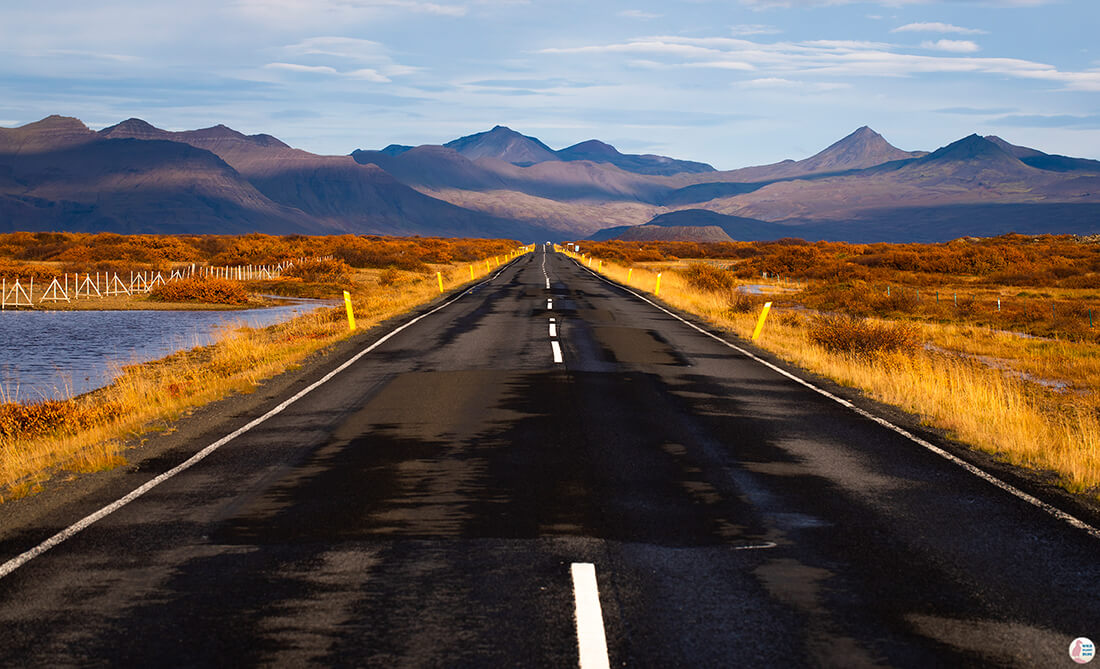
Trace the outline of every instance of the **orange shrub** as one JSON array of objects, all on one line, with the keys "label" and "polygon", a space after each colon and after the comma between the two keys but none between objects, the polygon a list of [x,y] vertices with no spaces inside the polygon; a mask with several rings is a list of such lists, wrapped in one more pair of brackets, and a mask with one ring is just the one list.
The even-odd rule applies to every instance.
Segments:
[{"label": "orange shrub", "polygon": [[194,276],[158,284],[150,293],[150,298],[158,301],[169,302],[201,302],[205,303],[238,305],[245,304],[249,301],[247,294],[239,283],[218,277]]},{"label": "orange shrub", "polygon": [[896,352],[908,354],[915,353],[920,346],[919,332],[914,325],[906,323],[876,323],[866,320],[844,316],[826,315],[812,319],[808,334],[811,341],[831,352],[851,355],[855,357],[867,357]]},{"label": "orange shrub", "polygon": [[734,276],[726,270],[704,263],[692,263],[685,269],[680,271],[688,285],[697,290],[708,292],[728,291],[734,287]]},{"label": "orange shrub", "polygon": [[0,404],[0,443],[17,439],[24,439],[57,432],[82,429],[95,425],[104,423],[118,416],[122,408],[115,403],[89,404],[70,400],[47,400],[31,404],[8,403]]},{"label": "orange shrub", "polygon": [[284,277],[298,278],[309,283],[343,283],[347,281],[351,272],[351,268],[344,260],[334,259],[322,259],[318,260],[310,259],[294,265],[283,272]]}]

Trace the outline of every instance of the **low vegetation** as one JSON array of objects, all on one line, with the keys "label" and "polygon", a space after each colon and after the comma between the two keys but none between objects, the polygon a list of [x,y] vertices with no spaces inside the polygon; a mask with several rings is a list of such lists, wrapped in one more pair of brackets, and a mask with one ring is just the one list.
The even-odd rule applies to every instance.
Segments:
[{"label": "low vegetation", "polygon": [[199,302],[213,304],[241,305],[249,303],[249,296],[240,282],[212,276],[191,276],[159,284],[151,289],[149,299],[165,302]]},{"label": "low vegetation", "polygon": [[[748,339],[765,300],[775,304],[758,345],[800,366],[866,392],[870,397],[901,407],[964,442],[998,456],[1011,463],[1050,473],[1067,489],[1100,498],[1100,327],[1092,310],[1100,306],[1100,290],[1091,288],[1100,276],[1100,242],[1068,236],[1009,236],[990,239],[966,239],[940,245],[808,243],[796,239],[762,243],[581,242],[585,254],[605,261],[593,265],[612,278],[652,292],[661,273],[660,299]],[[726,290],[724,281],[709,278],[717,271],[731,278],[736,287]]]},{"label": "low vegetation", "polygon": [[807,336],[810,342],[819,346],[827,352],[847,355],[859,358],[868,358],[890,353],[915,354],[920,346],[919,332],[916,326],[906,323],[879,322],[842,315],[819,315],[812,320],[807,330]]},{"label": "low vegetation", "polygon": [[[0,396],[0,502],[38,491],[43,481],[60,472],[92,472],[124,464],[127,449],[145,434],[202,405],[234,393],[251,392],[261,381],[302,362],[305,358],[350,336],[343,305],[322,308],[289,322],[262,329],[228,327],[214,344],[178,353],[152,363],[124,367],[112,385],[75,398],[22,404]],[[335,298],[345,289],[350,292],[358,328],[363,329],[440,296],[436,273],[440,273],[447,291],[488,273],[485,258],[505,258],[519,246],[506,240],[435,240],[344,237],[328,238],[284,238],[254,236],[239,238],[186,238],[190,242],[160,244],[161,237],[124,238],[113,245],[129,254],[138,248],[194,250],[209,262],[217,254],[245,253],[254,243],[259,252],[248,256],[259,264],[282,259],[273,252],[281,238],[294,253],[312,253],[327,260],[300,263],[301,269],[279,279],[243,283],[244,288],[285,294],[318,292],[322,297]],[[212,299],[224,281],[241,290],[242,282],[197,277],[194,281],[172,281],[164,287],[180,286],[168,299]],[[73,248],[72,240],[87,240],[88,235],[49,235],[40,238],[62,254]],[[12,237],[26,242],[30,234],[0,235],[0,249],[12,250]],[[24,255],[50,256],[30,244],[24,244]],[[338,255],[340,250],[361,252],[354,262]],[[91,255],[121,262],[100,249],[93,249]],[[382,264],[380,268],[362,268],[355,263]],[[335,293],[332,281],[341,284]]]}]

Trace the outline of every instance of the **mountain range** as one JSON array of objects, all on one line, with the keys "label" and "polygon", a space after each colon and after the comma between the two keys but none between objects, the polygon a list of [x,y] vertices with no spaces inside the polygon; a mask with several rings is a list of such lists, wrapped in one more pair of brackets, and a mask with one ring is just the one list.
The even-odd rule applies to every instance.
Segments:
[{"label": "mountain range", "polygon": [[223,126],[173,133],[134,118],[95,132],[75,118],[53,116],[18,128],[0,128],[0,231],[47,230],[182,233],[402,234],[509,237],[523,240],[601,238],[726,240],[789,237],[857,241],[932,241],[1015,232],[1100,233],[1100,161],[1048,154],[992,136],[971,135],[931,152],[902,151],[865,126],[809,158],[721,172],[706,164],[653,155],[625,154],[595,138],[556,151],[537,139],[500,126],[439,145],[391,145],[381,150],[356,150],[347,156],[323,156],[296,149],[269,135],[246,135]]}]

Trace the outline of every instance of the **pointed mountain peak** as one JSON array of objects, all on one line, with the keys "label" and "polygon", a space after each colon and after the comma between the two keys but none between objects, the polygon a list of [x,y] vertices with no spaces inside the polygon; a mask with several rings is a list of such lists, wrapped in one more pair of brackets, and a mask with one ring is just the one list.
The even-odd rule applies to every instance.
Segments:
[{"label": "pointed mountain peak", "polygon": [[887,142],[883,137],[868,126],[863,126],[831,145],[821,152],[802,162],[803,166],[813,172],[826,171],[840,171],[854,169],[862,169],[892,161],[913,158],[914,154],[898,149]]},{"label": "pointed mountain peak", "polygon": [[486,157],[493,158],[517,164],[529,164],[547,161],[555,161],[559,159],[552,150],[536,138],[523,135],[505,126],[497,125],[489,131],[465,136],[447,143],[443,146],[454,150],[471,160]]},{"label": "pointed mountain peak", "polygon": [[927,156],[928,161],[958,161],[991,160],[1004,162],[1019,163],[1018,159],[1003,147],[991,141],[976,134],[972,134],[941,148]]},{"label": "pointed mountain peak", "polygon": [[130,118],[115,125],[103,129],[99,131],[99,135],[110,138],[162,139],[167,133],[143,120],[136,118]]}]

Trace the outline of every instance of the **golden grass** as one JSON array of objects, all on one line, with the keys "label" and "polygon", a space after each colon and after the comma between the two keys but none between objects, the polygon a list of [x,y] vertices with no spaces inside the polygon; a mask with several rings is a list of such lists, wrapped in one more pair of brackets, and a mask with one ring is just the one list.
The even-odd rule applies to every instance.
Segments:
[{"label": "golden grass", "polygon": [[[28,429],[21,433],[18,425],[0,433],[0,502],[40,491],[42,482],[61,470],[78,473],[99,471],[125,464],[121,444],[163,427],[193,409],[234,393],[252,392],[260,382],[296,365],[308,356],[350,336],[343,304],[335,308],[323,308],[288,322],[261,329],[230,327],[211,345],[180,352],[154,362],[126,367],[111,385],[49,409],[82,416],[99,415],[99,420],[52,420],[53,429]],[[436,272],[442,274],[445,291],[473,282],[499,267],[495,260],[490,267],[483,261],[433,266],[431,274],[392,270],[358,270],[348,286],[359,331],[439,297],[440,293]]]},{"label": "golden grass", "polygon": [[[1064,488],[1096,497],[1100,491],[1100,421],[1097,410],[1100,381],[1100,347],[1094,344],[1060,342],[1026,338],[981,328],[920,324],[921,336],[937,348],[874,357],[833,354],[809,340],[808,319],[774,310],[757,345],[801,367],[860,390],[875,399],[919,415],[925,424],[948,431],[954,438],[1017,465],[1054,474]],[[759,314],[731,311],[727,294],[694,290],[672,267],[663,265],[659,298],[671,306],[696,315],[747,340]],[[635,266],[631,269],[596,260],[591,266],[614,280],[653,294],[657,276],[651,269]],[[1006,361],[1011,369],[1045,379],[1066,379],[1078,390],[1069,396],[1011,374],[972,356],[984,356]]]}]

